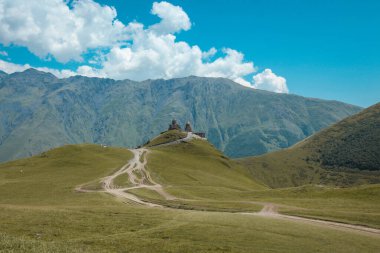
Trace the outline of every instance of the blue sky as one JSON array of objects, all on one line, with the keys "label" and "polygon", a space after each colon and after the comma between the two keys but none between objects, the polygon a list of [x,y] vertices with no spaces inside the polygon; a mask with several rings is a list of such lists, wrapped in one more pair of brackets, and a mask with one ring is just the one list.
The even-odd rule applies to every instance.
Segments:
[{"label": "blue sky", "polygon": [[[238,73],[227,73],[225,77],[235,80],[242,77],[256,87],[270,90],[280,86],[279,92],[286,92],[282,76],[286,81],[286,87],[291,93],[304,96],[338,100],[365,107],[380,102],[380,1],[323,0],[319,1],[224,0],[214,1],[177,0],[168,2],[174,6],[180,6],[187,15],[191,23],[191,29],[184,24],[178,29],[167,32],[176,36],[175,42],[184,41],[190,46],[198,46],[203,53],[214,47],[218,50],[213,59],[204,60],[206,64],[219,58],[225,61],[220,65],[201,67],[193,72],[200,75],[211,76],[215,73],[224,73],[229,66],[238,66]],[[34,67],[43,67],[76,71],[79,66],[84,65],[99,67],[101,59],[95,63],[92,59],[97,48],[85,47],[90,49],[82,56],[83,60],[56,60],[54,56],[38,56],[29,49],[34,45],[26,45],[15,39],[5,46],[7,39],[0,36],[0,60],[19,65],[29,64]],[[133,20],[143,24],[145,28],[160,22],[161,18],[151,14],[153,1],[129,0],[98,0],[99,4],[115,7],[118,20],[126,26]],[[231,61],[225,59],[223,48],[230,48],[244,54],[244,59]],[[152,69],[152,77],[162,77],[159,71],[167,71],[167,68]],[[164,77],[175,77],[189,73],[181,71],[171,72]],[[142,72],[134,69],[133,74],[125,76],[135,80]],[[111,46],[101,47],[107,57]],[[260,77],[266,68],[272,71]],[[254,70],[244,63],[252,63]],[[122,79],[124,75],[118,75],[115,79]],[[114,71],[124,73],[122,68]],[[124,51],[120,51],[119,55],[123,56]],[[149,50],[149,44],[143,43]],[[258,74],[256,80],[251,78]],[[109,60],[110,65],[116,62]],[[129,46],[124,44],[121,49]],[[131,43],[137,44],[137,39]],[[108,45],[115,43],[107,41]]]}]

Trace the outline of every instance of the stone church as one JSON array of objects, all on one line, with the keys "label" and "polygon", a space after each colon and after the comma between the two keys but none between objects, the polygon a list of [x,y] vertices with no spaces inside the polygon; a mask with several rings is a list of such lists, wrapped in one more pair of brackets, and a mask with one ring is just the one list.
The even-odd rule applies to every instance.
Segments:
[{"label": "stone church", "polygon": [[[193,132],[192,126],[191,125],[189,121],[185,124],[185,129],[184,127],[185,132],[191,132],[196,135],[197,135],[202,138],[205,138],[206,136],[207,135],[203,132]],[[174,118],[171,123],[172,124],[169,124],[168,130],[177,130],[182,131],[182,130],[180,126]]]}]

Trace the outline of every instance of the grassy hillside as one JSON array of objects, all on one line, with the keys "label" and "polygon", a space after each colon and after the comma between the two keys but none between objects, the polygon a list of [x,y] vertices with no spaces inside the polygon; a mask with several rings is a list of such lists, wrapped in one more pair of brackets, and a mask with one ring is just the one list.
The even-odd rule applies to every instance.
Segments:
[{"label": "grassy hillside", "polygon": [[[153,252],[196,252],[313,252],[376,252],[380,245],[377,237],[354,233],[289,221],[233,213],[154,208],[130,204],[103,193],[80,193],[73,191],[77,185],[88,183],[110,174],[132,157],[128,150],[117,148],[105,148],[94,145],[68,145],[31,158],[0,164],[0,252]],[[223,206],[223,200],[230,203],[233,197],[242,200],[274,199],[272,190],[265,188],[246,177],[242,171],[207,143],[197,142],[155,149],[147,156],[152,158],[149,167],[155,179],[168,184],[179,181],[178,185],[165,185],[168,190],[181,196],[194,197],[195,200],[213,198]],[[299,194],[289,190],[279,192],[277,201],[284,201],[286,195],[297,205],[313,207],[317,206],[316,202],[311,201],[307,194]],[[336,194],[336,199],[346,198],[346,206],[350,208],[368,200],[373,201],[374,209],[379,202],[377,191],[371,191],[375,194],[372,199],[357,195],[357,202],[349,201],[351,194]],[[161,159],[159,153],[171,161],[166,164],[171,168],[156,167],[152,165]],[[190,158],[198,157],[205,166],[193,159],[186,163],[186,151]],[[180,159],[176,159],[169,150],[178,150]],[[326,195],[321,193],[314,199],[327,200]],[[369,211],[373,209],[369,204],[365,207]],[[195,168],[193,172],[188,166]],[[334,209],[331,203],[330,210]]]},{"label": "grassy hillside", "polygon": [[300,145],[314,154],[308,158],[320,163],[323,166],[333,169],[338,168],[346,168],[362,170],[380,171],[380,102],[356,115],[348,118],[314,135],[314,136]]},{"label": "grassy hillside", "polygon": [[172,130],[164,132],[146,143],[144,146],[148,147],[152,147],[158,145],[168,143],[181,139],[185,138],[187,135],[187,133],[179,130]]},{"label": "grassy hillside", "polygon": [[290,148],[257,157],[250,157],[238,160],[238,162],[248,169],[253,177],[272,187],[285,187],[302,185],[307,184],[321,184],[328,185],[349,186],[354,185],[380,183],[380,104],[377,104],[322,131],[301,142]]},{"label": "grassy hillside", "polygon": [[[219,210],[235,212],[248,211],[256,211],[261,208],[256,203],[267,202],[279,204],[281,212],[294,214],[302,216],[331,220],[355,224],[360,224],[375,227],[380,227],[380,203],[380,189],[380,185],[343,189],[318,186],[310,186],[273,190],[258,182],[250,180],[244,169],[241,165],[226,157],[206,141],[197,140],[186,143],[153,148],[148,155],[148,167],[152,176],[160,183],[166,186],[166,190],[180,199],[175,201],[165,201],[152,191],[139,189],[132,191],[137,195],[148,200],[178,208],[205,210]],[[287,179],[289,175],[284,173],[275,177]],[[313,170],[309,176],[316,178],[317,172]],[[314,182],[304,182],[317,184],[318,180]],[[297,180],[302,180],[299,174]],[[286,153],[285,157],[290,158]]]},{"label": "grassy hillside", "polygon": [[0,164],[0,194],[1,204],[16,204],[34,205],[35,203],[47,205],[83,205],[82,200],[89,201],[92,199],[79,194],[75,193],[74,188],[79,185],[96,180],[108,175],[112,171],[119,168],[132,158],[131,152],[126,149],[120,148],[103,147],[98,145],[88,144],[80,145],[69,145],[46,152],[31,158],[23,159],[11,162]]},{"label": "grassy hillside", "polygon": [[152,148],[148,155],[148,168],[152,168],[151,171],[159,183],[170,186],[170,192],[184,198],[224,198],[227,193],[213,188],[217,188],[229,191],[264,189],[267,187],[254,181],[235,163],[225,156],[208,142],[204,140],[192,140],[192,141],[174,145]]},{"label": "grassy hillside", "polygon": [[[254,181],[241,167],[225,156],[208,142],[204,140],[194,140],[175,145],[157,147],[153,147],[148,154],[148,162],[147,166],[152,176],[159,183],[166,186],[166,190],[173,195],[181,199],[167,204],[184,208],[201,209],[212,210],[210,209],[236,211],[243,210],[259,210],[261,206],[251,203],[236,203],[237,199],[238,193],[261,189],[266,189],[267,187]],[[135,191],[138,195],[140,191]]]}]

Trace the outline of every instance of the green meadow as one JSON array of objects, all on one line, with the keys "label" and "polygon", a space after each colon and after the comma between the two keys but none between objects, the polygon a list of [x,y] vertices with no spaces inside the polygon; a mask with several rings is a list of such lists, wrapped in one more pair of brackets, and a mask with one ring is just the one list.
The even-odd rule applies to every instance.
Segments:
[{"label": "green meadow", "polygon": [[[0,165],[0,252],[153,252],[216,252],[376,252],[380,247],[379,237],[355,232],[345,231],[290,221],[242,214],[235,212],[248,210],[257,211],[261,207],[256,201],[273,200],[286,206],[307,207],[318,212],[318,201],[322,201],[320,205],[328,203],[326,196],[342,200],[347,206],[346,211],[360,209],[359,203],[367,203],[367,209],[376,213],[377,204],[371,205],[378,197],[378,186],[363,188],[354,199],[352,193],[330,189],[325,189],[320,192],[312,188],[300,195],[296,191],[305,191],[300,188],[273,190],[251,179],[239,165],[225,157],[205,141],[196,141],[189,143],[152,149],[148,155],[148,169],[155,180],[164,185],[167,191],[183,199],[166,203],[174,208],[151,208],[127,202],[104,193],[76,193],[75,188],[79,185],[97,182],[101,178],[111,174],[127,162],[132,156],[128,150],[120,148],[105,148],[95,145],[72,145],[52,150],[35,157],[6,163]],[[158,201],[163,201],[158,195],[147,190],[136,189],[134,194]],[[373,226],[377,226],[376,219],[369,219],[368,223]],[[298,214],[325,217],[321,213]],[[171,155],[173,149],[178,153],[178,158]],[[326,210],[333,210],[335,206],[329,205]],[[284,212],[294,212],[294,210],[284,208]]]},{"label": "green meadow", "polygon": [[[206,141],[197,140],[189,143],[155,148],[148,156],[148,168],[153,168],[150,172],[159,183],[167,186],[167,190],[175,196],[185,199],[174,202],[166,201],[172,206],[176,204],[183,208],[194,208],[199,209],[203,206],[207,211],[211,208],[236,212],[249,210],[253,211],[258,209],[257,203],[264,202],[278,203],[280,212],[289,214],[354,224],[358,224],[371,227],[380,228],[380,185],[365,185],[348,188],[343,188],[314,185],[308,185],[296,187],[271,189],[252,179],[254,175],[247,176],[247,171],[242,168],[241,164],[227,158]],[[151,201],[153,196],[147,196],[142,194],[141,197],[147,197]]]}]

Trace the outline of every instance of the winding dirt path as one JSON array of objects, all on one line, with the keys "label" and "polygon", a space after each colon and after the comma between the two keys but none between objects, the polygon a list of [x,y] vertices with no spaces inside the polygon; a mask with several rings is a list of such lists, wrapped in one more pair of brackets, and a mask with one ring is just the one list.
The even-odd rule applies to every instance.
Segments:
[{"label": "winding dirt path", "polygon": [[[154,181],[146,168],[148,149],[144,148],[130,150],[134,156],[129,162],[113,174],[102,179],[101,181],[103,190],[98,191],[94,190],[84,190],[82,185],[77,187],[75,191],[84,192],[105,192],[123,200],[151,207],[170,208],[166,206],[161,205],[145,201],[133,194],[128,192],[128,190],[143,188],[155,191],[166,200],[174,200],[179,199],[167,193],[161,185]],[[279,205],[273,203],[255,202],[250,202],[255,204],[264,205],[260,212],[252,213],[237,213],[241,215],[251,215],[278,219],[289,220],[296,222],[310,224],[347,231],[363,233],[369,235],[374,235],[380,237],[380,229],[371,228],[362,226],[329,221],[282,214],[278,212]],[[114,180],[119,176],[127,173],[129,182],[133,186],[122,188],[119,187],[114,184]],[[189,132],[185,138],[176,141],[155,146],[164,146],[177,144],[184,141],[201,138]]]},{"label": "winding dirt path", "polygon": [[[146,169],[146,165],[147,161],[146,156],[149,151],[144,148],[138,149],[130,150],[134,156],[127,164],[113,174],[105,178],[101,181],[104,191],[116,197],[129,200],[136,203],[146,205],[153,207],[163,207],[163,206],[156,204],[144,201],[139,198],[133,194],[129,193],[128,190],[135,189],[144,188],[149,189],[155,191],[165,199],[168,200],[172,200],[177,199],[165,191],[162,186],[154,181],[149,173]],[[117,177],[122,175],[127,173],[129,182],[133,186],[121,188],[115,185],[114,181]]]},{"label": "winding dirt path", "polygon": [[288,220],[301,223],[305,223],[310,224],[337,229],[347,231],[363,233],[369,235],[380,237],[380,229],[371,228],[363,226],[336,222],[324,220],[303,217],[281,214],[278,211],[279,205],[272,203],[265,203],[257,202],[264,205],[260,212],[252,213],[242,213],[240,214],[273,218],[277,219]]}]

